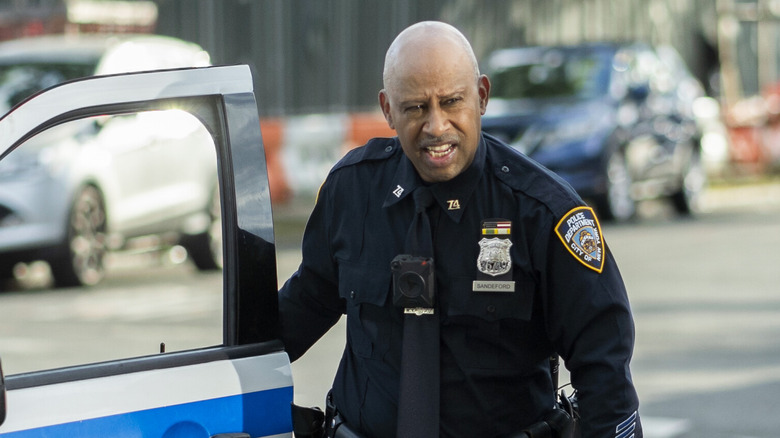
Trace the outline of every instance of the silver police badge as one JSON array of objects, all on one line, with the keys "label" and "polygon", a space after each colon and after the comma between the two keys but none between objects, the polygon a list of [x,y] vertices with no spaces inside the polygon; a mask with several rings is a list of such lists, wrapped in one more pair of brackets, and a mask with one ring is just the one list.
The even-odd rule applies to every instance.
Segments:
[{"label": "silver police badge", "polygon": [[495,277],[508,273],[510,271],[512,264],[510,256],[510,248],[512,244],[511,240],[496,237],[494,238],[483,238],[479,241],[480,251],[477,261],[477,265],[479,272]]},{"label": "silver police badge", "polygon": [[486,219],[481,222],[480,234],[481,238],[478,242],[480,249],[476,264],[478,271],[472,285],[473,292],[487,293],[504,292],[515,292],[515,283],[512,279],[512,263],[510,249],[512,245],[512,221],[505,219]]}]

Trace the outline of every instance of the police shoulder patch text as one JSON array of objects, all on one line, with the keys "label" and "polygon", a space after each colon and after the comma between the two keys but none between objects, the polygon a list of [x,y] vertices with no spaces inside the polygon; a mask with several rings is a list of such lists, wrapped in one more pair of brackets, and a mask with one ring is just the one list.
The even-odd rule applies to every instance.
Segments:
[{"label": "police shoulder patch text", "polygon": [[558,223],[554,230],[568,251],[585,266],[599,273],[603,271],[604,261],[604,245],[600,225],[592,208],[581,206],[568,211]]}]

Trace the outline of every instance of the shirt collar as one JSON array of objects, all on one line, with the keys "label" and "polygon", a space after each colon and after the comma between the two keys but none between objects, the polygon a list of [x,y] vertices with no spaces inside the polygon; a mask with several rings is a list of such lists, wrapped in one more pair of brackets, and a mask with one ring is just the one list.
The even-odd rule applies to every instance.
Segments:
[{"label": "shirt collar", "polygon": [[[437,203],[454,222],[459,223],[467,203],[470,199],[482,175],[485,163],[486,149],[484,140],[481,135],[474,159],[469,167],[463,172],[451,180],[431,185],[430,187]],[[384,208],[392,206],[408,196],[419,186],[424,184],[409,159],[403,153],[382,207]]]}]

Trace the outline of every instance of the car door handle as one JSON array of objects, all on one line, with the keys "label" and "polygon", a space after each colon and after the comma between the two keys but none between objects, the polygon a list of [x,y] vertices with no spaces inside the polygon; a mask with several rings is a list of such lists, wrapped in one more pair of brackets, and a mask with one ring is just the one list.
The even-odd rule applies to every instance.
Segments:
[{"label": "car door handle", "polygon": [[222,434],[217,434],[210,437],[212,438],[251,438],[251,436],[247,433],[220,433]]}]

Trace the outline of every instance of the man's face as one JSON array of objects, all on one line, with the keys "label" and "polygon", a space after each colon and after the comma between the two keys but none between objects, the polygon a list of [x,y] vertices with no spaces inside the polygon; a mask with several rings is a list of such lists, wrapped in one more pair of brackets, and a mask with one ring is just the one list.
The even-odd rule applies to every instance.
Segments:
[{"label": "man's face", "polygon": [[423,180],[427,182],[440,182],[450,180],[465,170],[473,161],[479,142],[481,127],[481,115],[485,112],[490,84],[486,76],[476,77],[473,65],[466,56],[459,56],[451,51],[439,50],[434,52],[406,58],[399,63],[387,88],[380,92],[380,105],[391,128],[395,129],[404,151]]}]

